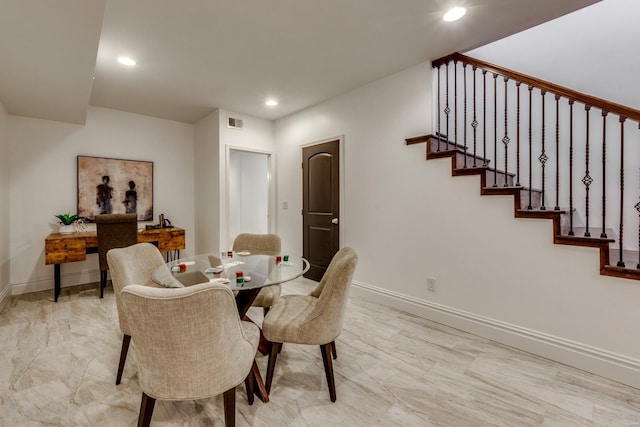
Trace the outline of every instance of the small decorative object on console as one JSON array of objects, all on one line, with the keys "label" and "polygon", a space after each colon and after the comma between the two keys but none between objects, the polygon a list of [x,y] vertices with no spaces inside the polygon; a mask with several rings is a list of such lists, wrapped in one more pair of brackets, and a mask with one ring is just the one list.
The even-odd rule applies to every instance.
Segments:
[{"label": "small decorative object on console", "polygon": [[72,234],[75,230],[72,224],[78,219],[78,215],[74,214],[73,216],[68,213],[65,214],[54,215],[59,221],[60,226],[59,229],[59,233],[64,234]]}]

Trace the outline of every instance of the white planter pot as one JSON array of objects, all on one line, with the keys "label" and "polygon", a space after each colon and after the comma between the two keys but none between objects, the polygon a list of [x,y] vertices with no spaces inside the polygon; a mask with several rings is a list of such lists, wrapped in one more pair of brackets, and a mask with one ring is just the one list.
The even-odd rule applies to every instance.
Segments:
[{"label": "white planter pot", "polygon": [[62,234],[70,234],[74,233],[75,230],[73,224],[69,225],[60,225],[59,228],[59,233]]}]

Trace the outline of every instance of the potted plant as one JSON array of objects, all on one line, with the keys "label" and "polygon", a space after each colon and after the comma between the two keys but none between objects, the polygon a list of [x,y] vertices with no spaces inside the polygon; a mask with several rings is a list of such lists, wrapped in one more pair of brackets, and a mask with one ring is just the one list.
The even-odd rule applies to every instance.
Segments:
[{"label": "potted plant", "polygon": [[78,218],[78,214],[71,215],[68,213],[64,214],[59,214],[54,217],[58,218],[60,226],[59,229],[59,233],[64,234],[70,234],[74,232],[73,224]]}]

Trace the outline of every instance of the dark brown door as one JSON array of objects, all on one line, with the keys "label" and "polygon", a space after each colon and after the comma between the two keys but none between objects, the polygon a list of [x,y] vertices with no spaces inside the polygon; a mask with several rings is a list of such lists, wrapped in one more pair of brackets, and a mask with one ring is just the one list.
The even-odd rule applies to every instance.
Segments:
[{"label": "dark brown door", "polygon": [[318,281],[322,278],[333,256],[339,249],[339,184],[340,180],[339,171],[339,141],[337,140],[303,148],[303,256],[310,262],[310,268],[305,277]]}]

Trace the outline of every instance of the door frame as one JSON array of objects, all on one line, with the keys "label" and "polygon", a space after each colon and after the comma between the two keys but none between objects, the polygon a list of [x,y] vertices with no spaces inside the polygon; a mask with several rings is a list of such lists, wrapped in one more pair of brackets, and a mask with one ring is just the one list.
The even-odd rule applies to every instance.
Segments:
[{"label": "door frame", "polygon": [[273,233],[276,229],[276,217],[275,213],[276,201],[276,190],[275,186],[276,182],[275,174],[276,170],[275,159],[275,155],[272,151],[248,147],[241,146],[225,145],[225,176],[224,197],[225,209],[222,210],[224,217],[222,221],[221,228],[224,232],[224,236],[221,235],[220,245],[222,249],[226,248],[230,250],[233,243],[231,240],[230,232],[229,219],[231,215],[230,196],[230,176],[231,172],[230,163],[230,155],[232,150],[248,152],[267,155],[269,176],[268,177],[268,232]]},{"label": "door frame", "polygon": [[[328,137],[299,145],[299,178],[298,182],[299,188],[298,193],[300,196],[299,201],[300,223],[300,229],[302,232],[303,224],[303,219],[302,217],[304,193],[302,166],[304,158],[303,153],[303,149],[313,146],[338,140],[340,158],[339,161],[339,187],[340,191],[339,200],[339,217],[338,250],[342,247],[344,240],[345,197],[345,159],[344,134],[336,136]],[[301,254],[304,247],[304,233],[301,233],[301,240],[299,244]]]}]

